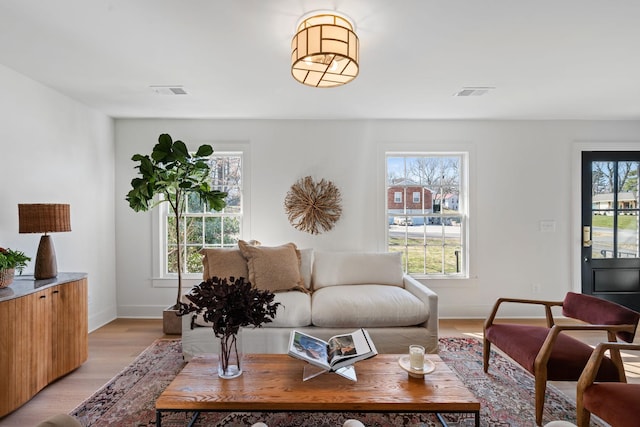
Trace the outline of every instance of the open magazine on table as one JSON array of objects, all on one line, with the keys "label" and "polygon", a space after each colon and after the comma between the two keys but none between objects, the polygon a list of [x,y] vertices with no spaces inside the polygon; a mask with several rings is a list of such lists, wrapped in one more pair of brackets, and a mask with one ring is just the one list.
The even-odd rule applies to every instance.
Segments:
[{"label": "open magazine on table", "polygon": [[334,336],[326,341],[296,330],[291,331],[288,355],[298,358],[328,371],[335,371],[339,369],[354,364],[358,361],[370,358],[378,354],[376,349],[367,331],[361,328],[351,333]]}]

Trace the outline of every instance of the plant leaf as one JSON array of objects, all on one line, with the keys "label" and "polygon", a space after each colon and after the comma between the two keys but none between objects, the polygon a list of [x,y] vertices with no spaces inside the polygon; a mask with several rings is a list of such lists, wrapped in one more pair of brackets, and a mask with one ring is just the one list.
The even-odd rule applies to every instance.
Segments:
[{"label": "plant leaf", "polygon": [[166,162],[172,160],[171,156],[172,146],[172,139],[170,135],[166,134],[161,134],[158,139],[158,143],[153,148],[151,156],[155,161],[160,162]]},{"label": "plant leaf", "polygon": [[210,156],[214,152],[213,148],[209,145],[208,144],[204,144],[199,147],[196,153],[196,157],[205,157]]},{"label": "plant leaf", "polygon": [[173,149],[176,160],[177,159],[184,161],[192,157],[189,153],[185,143],[181,141],[177,140],[173,145]]}]

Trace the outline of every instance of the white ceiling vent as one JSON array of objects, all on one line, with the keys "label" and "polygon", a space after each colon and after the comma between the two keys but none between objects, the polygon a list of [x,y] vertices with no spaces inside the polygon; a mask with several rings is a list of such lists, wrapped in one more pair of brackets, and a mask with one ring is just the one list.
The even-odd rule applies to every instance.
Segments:
[{"label": "white ceiling vent", "polygon": [[480,96],[484,95],[490,91],[495,89],[495,87],[464,87],[452,96],[459,97]]},{"label": "white ceiling vent", "polygon": [[156,94],[165,95],[186,95],[187,93],[185,89],[181,86],[175,85],[177,86],[150,86],[150,87]]}]

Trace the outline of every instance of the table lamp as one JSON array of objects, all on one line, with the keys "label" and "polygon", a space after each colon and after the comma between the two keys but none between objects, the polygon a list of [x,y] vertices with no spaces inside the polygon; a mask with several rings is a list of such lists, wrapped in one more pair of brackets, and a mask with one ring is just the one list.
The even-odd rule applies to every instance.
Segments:
[{"label": "table lamp", "polygon": [[40,241],[35,262],[34,277],[36,280],[54,278],[57,276],[57,266],[55,250],[52,239],[47,233],[52,232],[66,232],[71,231],[70,220],[70,204],[18,204],[19,222],[19,233],[44,233]]}]

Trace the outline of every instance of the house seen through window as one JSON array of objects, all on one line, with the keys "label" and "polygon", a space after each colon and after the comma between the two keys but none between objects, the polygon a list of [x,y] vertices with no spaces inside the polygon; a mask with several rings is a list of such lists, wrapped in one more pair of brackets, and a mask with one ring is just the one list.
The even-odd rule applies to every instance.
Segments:
[{"label": "house seen through window", "polygon": [[[200,250],[205,247],[231,247],[236,245],[240,237],[243,211],[242,172],[242,153],[220,153],[216,152],[210,158],[212,189],[227,192],[226,207],[221,211],[215,211],[201,201],[197,195],[190,195],[186,205],[185,211],[180,229],[180,236],[183,254],[181,259],[185,260],[185,273],[199,273],[203,272]],[[174,234],[176,217],[166,207],[163,211],[165,274],[177,273],[177,249],[176,238]]]},{"label": "house seen through window", "polygon": [[387,250],[402,252],[405,271],[416,276],[453,276],[458,277],[467,275],[468,255],[466,232],[468,214],[466,210],[467,203],[465,199],[467,192],[464,186],[467,169],[465,153],[443,154],[422,153],[416,154],[386,153],[386,214],[388,222],[387,233]]}]

